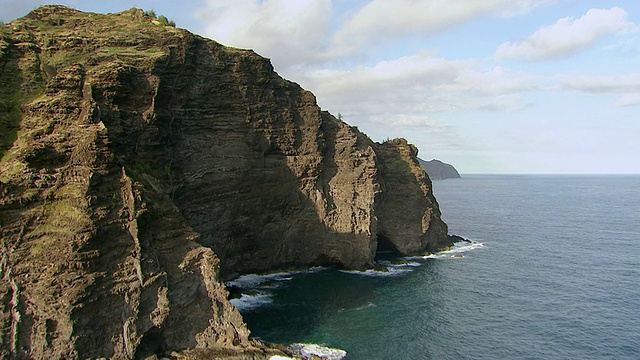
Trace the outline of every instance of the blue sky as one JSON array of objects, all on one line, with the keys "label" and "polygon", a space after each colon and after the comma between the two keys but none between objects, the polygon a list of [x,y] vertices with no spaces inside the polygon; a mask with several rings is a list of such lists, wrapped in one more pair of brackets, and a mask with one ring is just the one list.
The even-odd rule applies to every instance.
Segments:
[{"label": "blue sky", "polygon": [[[633,0],[252,0],[139,1],[115,0],[101,2],[63,0],[58,3],[93,12],[119,12],[134,6],[153,10],[174,20],[178,26],[228,45],[252,49],[271,60],[279,74],[314,92],[321,107],[357,126],[377,141],[402,136],[418,146],[422,159],[436,158],[452,164],[462,173],[640,173],[640,2]],[[8,22],[49,1],[0,0],[0,20]]]}]

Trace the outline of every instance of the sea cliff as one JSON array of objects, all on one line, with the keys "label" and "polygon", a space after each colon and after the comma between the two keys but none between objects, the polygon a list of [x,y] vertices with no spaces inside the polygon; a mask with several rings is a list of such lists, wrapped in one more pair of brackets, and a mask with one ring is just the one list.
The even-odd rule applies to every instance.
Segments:
[{"label": "sea cliff", "polygon": [[229,302],[221,280],[242,273],[318,265],[360,269],[373,266],[378,249],[406,255],[441,249],[452,243],[431,189],[431,181],[417,162],[417,149],[401,138],[380,144],[318,107],[314,95],[277,75],[269,61],[251,51],[232,48],[164,24],[139,9],[109,15],[85,13],[61,6],[44,6],[0,28],[0,134],[0,221],[2,233],[0,269],[0,358],[143,358],[170,350],[197,348],[260,359],[279,352],[251,339],[239,313]]}]

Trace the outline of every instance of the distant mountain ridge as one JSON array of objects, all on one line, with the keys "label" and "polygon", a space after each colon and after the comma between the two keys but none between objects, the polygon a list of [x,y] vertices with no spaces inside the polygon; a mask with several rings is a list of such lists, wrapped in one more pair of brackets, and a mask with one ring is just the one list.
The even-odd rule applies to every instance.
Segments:
[{"label": "distant mountain ridge", "polygon": [[428,161],[418,158],[420,164],[429,176],[431,180],[439,180],[455,178],[459,178],[461,177],[458,171],[451,165],[443,162],[439,160],[435,159]]}]

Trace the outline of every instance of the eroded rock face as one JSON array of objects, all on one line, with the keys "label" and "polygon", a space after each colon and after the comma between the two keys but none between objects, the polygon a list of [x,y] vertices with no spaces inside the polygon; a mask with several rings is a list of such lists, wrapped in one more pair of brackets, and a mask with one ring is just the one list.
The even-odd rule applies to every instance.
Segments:
[{"label": "eroded rock face", "polygon": [[335,265],[354,269],[371,266],[380,243],[404,254],[434,250],[448,245],[447,230],[432,194],[430,181],[416,161],[417,150],[401,139],[378,145],[363,134],[318,108],[313,94],[277,76],[268,60],[250,51],[229,48],[179,29],[157,25],[140,10],[108,15],[82,13],[65,7],[46,6],[2,28],[0,46],[0,80],[7,97],[0,110],[3,137],[0,149],[0,220],[2,228],[0,271],[0,357],[40,358],[140,358],[167,349],[205,348],[265,355],[267,350],[251,339],[238,311],[229,303],[221,278],[244,272],[313,265]]},{"label": "eroded rock face", "polygon": [[447,235],[448,230],[446,224],[440,220],[440,211],[432,190],[432,184],[429,178],[417,161],[417,148],[403,139],[396,139],[384,143],[377,146],[380,157],[379,166],[381,170],[383,189],[376,202],[377,213],[379,218],[378,225],[379,243],[381,248],[405,255],[427,251],[434,252],[450,245]]}]

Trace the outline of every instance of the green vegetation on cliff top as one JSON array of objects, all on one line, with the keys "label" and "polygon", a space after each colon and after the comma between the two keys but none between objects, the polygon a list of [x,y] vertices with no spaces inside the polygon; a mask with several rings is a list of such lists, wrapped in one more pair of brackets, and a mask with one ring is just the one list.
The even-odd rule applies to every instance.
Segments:
[{"label": "green vegetation on cliff top", "polygon": [[[168,49],[157,46],[158,31],[162,31],[166,36],[180,36],[181,30],[175,28],[175,23],[164,16],[156,16],[155,12],[133,8],[117,14],[82,13],[63,6],[54,5],[40,7],[24,17],[7,24],[0,24],[0,163],[6,168],[0,176],[0,181],[6,182],[10,173],[9,168],[16,168],[16,164],[10,164],[7,159],[8,151],[16,142],[20,133],[22,113],[21,108],[35,101],[55,101],[55,96],[44,94],[47,82],[52,80],[60,70],[79,63],[86,69],[111,61],[120,61],[142,67],[151,68],[161,58],[168,55]],[[132,46],[132,39],[136,39],[137,46]]]},{"label": "green vegetation on cliff top", "polygon": [[11,146],[17,137],[17,133],[21,116],[20,105],[21,96],[20,91],[20,72],[17,66],[17,60],[13,59],[11,55],[9,35],[10,35],[10,29],[8,25],[0,25],[0,159],[4,156],[6,152]]}]

